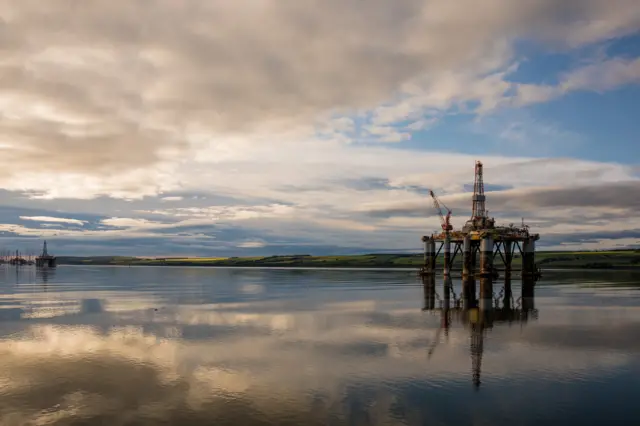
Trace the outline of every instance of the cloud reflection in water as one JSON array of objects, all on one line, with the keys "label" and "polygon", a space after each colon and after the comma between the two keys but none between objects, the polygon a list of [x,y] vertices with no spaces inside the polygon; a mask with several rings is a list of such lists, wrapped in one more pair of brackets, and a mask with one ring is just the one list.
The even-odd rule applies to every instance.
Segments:
[{"label": "cloud reflection in water", "polygon": [[[534,302],[533,293],[518,301],[522,286],[514,282],[511,314],[504,307],[503,282],[493,286],[500,303],[489,313],[470,313],[459,282],[451,288],[457,296],[450,295],[446,333],[442,330],[446,293],[441,282],[431,288],[407,277],[413,286],[378,285],[375,291],[355,284],[347,296],[339,287],[289,288],[290,298],[267,298],[280,290],[278,282],[263,283],[264,297],[255,300],[255,293],[224,302],[230,296],[214,284],[223,293],[212,297],[204,290],[201,303],[175,303],[175,295],[160,284],[155,291],[133,285],[128,289],[60,285],[66,291],[57,291],[53,282],[45,295],[41,292],[4,293],[8,306],[48,306],[72,305],[76,308],[52,317],[13,314],[2,317],[1,327],[13,329],[0,343],[0,412],[2,424],[76,424],[86,420],[116,424],[171,422],[178,424],[379,424],[470,421],[488,400],[513,388],[544,404],[554,391],[582,395],[576,383],[596,384],[612,380],[622,371],[637,370],[637,345],[623,338],[640,328],[640,308],[627,308],[610,327],[553,324],[557,308]],[[473,322],[483,325],[481,392],[471,395]],[[509,418],[530,411],[528,400],[505,394],[510,403],[493,405],[494,413]],[[452,399],[466,399],[469,407],[451,412],[447,407]],[[560,296],[558,291],[544,285],[534,291],[548,297]],[[371,272],[346,272],[354,282],[365,280]],[[535,388],[546,388],[547,396],[533,395]],[[531,422],[544,414],[533,412]],[[584,315],[600,315],[594,308]],[[547,417],[559,413],[551,407]],[[539,309],[540,325],[533,309]],[[145,275],[144,269],[129,273]]]}]

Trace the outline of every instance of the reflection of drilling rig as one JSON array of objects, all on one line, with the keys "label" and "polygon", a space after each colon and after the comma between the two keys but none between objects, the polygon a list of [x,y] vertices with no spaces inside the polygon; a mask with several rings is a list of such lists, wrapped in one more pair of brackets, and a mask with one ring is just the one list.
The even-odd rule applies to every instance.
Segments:
[{"label": "reflection of drilling rig", "polygon": [[[539,234],[532,234],[524,223],[519,227],[512,224],[505,226],[495,226],[495,219],[490,217],[486,208],[486,198],[484,190],[484,175],[483,164],[478,161],[475,166],[474,187],[472,202],[471,217],[460,230],[455,230],[451,222],[452,211],[431,190],[430,195],[440,218],[442,232],[423,237],[425,262],[420,275],[433,274],[436,270],[436,259],[443,251],[443,268],[445,276],[449,275],[457,255],[462,253],[462,277],[473,275],[480,277],[497,276],[497,270],[494,266],[494,259],[501,259],[506,274],[512,270],[512,262],[519,252],[522,260],[521,272],[523,276],[539,277],[539,272],[535,264],[535,242],[540,238]],[[479,257],[479,268],[475,268]],[[443,214],[443,207],[447,212]]]},{"label": "reflection of drilling rig", "polygon": [[506,277],[502,291],[497,298],[493,293],[493,283],[490,278],[481,278],[479,291],[476,295],[476,282],[472,276],[463,281],[463,288],[460,297],[456,299],[450,278],[445,278],[444,287],[444,295],[438,308],[435,302],[439,297],[435,290],[435,277],[430,275],[423,277],[424,299],[424,311],[439,313],[441,318],[440,325],[433,340],[428,349],[428,360],[432,357],[441,341],[442,333],[448,338],[450,325],[457,322],[470,330],[470,352],[472,367],[472,381],[477,390],[480,386],[482,358],[484,351],[484,341],[486,333],[498,324],[527,323],[530,315],[537,319],[537,311],[534,306],[534,282],[530,277],[522,280],[522,293],[520,298],[513,300],[510,277]]}]

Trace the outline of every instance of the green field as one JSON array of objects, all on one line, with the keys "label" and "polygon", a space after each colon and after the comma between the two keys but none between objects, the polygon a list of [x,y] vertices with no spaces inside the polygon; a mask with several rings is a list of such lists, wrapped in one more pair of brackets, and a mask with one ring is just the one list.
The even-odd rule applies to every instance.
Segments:
[{"label": "green field", "polygon": [[[374,268],[419,268],[423,263],[423,256],[419,254],[369,254],[365,255],[329,256],[292,255],[288,256],[211,258],[149,258],[110,256],[90,257],[58,257],[58,264],[113,265],[165,266],[209,266],[232,267],[332,267],[355,268],[359,267]],[[615,251],[589,252],[549,252],[541,251],[536,253],[536,262],[542,269],[565,268],[614,269],[640,269],[640,250],[617,250]],[[462,258],[459,253],[454,262],[454,269],[461,267]],[[520,258],[517,254],[513,261],[513,268],[517,270],[520,266]],[[502,262],[498,255],[496,266],[500,267]],[[438,263],[442,264],[442,256],[438,256]]]}]

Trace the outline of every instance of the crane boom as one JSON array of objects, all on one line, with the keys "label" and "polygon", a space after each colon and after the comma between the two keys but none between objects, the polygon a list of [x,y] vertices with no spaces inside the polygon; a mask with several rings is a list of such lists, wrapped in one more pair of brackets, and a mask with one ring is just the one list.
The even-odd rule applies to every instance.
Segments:
[{"label": "crane boom", "polygon": [[[441,226],[444,231],[447,232],[453,229],[452,225],[450,223],[450,218],[452,213],[450,209],[440,201],[432,190],[430,190],[430,195],[433,199],[434,205],[440,217],[441,222]],[[441,204],[445,208],[447,212],[445,217],[442,211]]]}]

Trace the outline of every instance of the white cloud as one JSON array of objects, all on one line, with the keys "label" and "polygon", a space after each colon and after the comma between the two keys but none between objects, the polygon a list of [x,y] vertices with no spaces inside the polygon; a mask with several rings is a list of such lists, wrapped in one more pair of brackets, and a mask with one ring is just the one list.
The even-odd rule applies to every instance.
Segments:
[{"label": "white cloud", "polygon": [[555,86],[551,86],[527,84],[514,84],[516,94],[515,104],[519,106],[547,101],[573,91],[592,91],[601,92],[629,84],[640,82],[640,59],[633,59],[612,58],[573,69],[560,76],[560,82]]},{"label": "white cloud", "polygon": [[[156,210],[140,210],[136,213],[150,214],[180,218],[186,218],[197,219],[202,222],[207,220],[211,223],[218,221],[234,221],[266,217],[290,217],[294,215],[297,210],[293,207],[281,204],[273,204],[269,205],[254,205],[245,207],[241,206],[222,206],[200,207],[182,207],[170,209]],[[135,219],[124,219],[125,222],[130,221],[135,221]],[[147,224],[147,221],[142,222]]]},{"label": "white cloud", "polygon": [[58,217],[38,216],[20,216],[20,220],[25,220],[43,222],[65,223],[66,224],[85,225],[86,221],[76,219],[62,218]]},{"label": "white cloud", "polygon": [[603,91],[627,84],[632,83],[640,82],[640,58],[633,60],[616,58],[605,61],[601,63],[593,64],[577,69],[565,76],[561,83],[561,87],[564,92],[575,90],[592,90]]},{"label": "white cloud", "polygon": [[158,222],[151,221],[143,219],[113,217],[100,221],[105,225],[114,227],[131,228],[155,228],[164,226],[165,224]]},{"label": "white cloud", "polygon": [[374,141],[387,142],[400,142],[408,140],[412,137],[409,133],[399,131],[397,128],[390,126],[382,126],[370,125],[363,128],[369,134],[375,137]]},{"label": "white cloud", "polygon": [[263,241],[246,241],[238,244],[237,247],[244,248],[261,248],[266,246],[267,244]]}]

